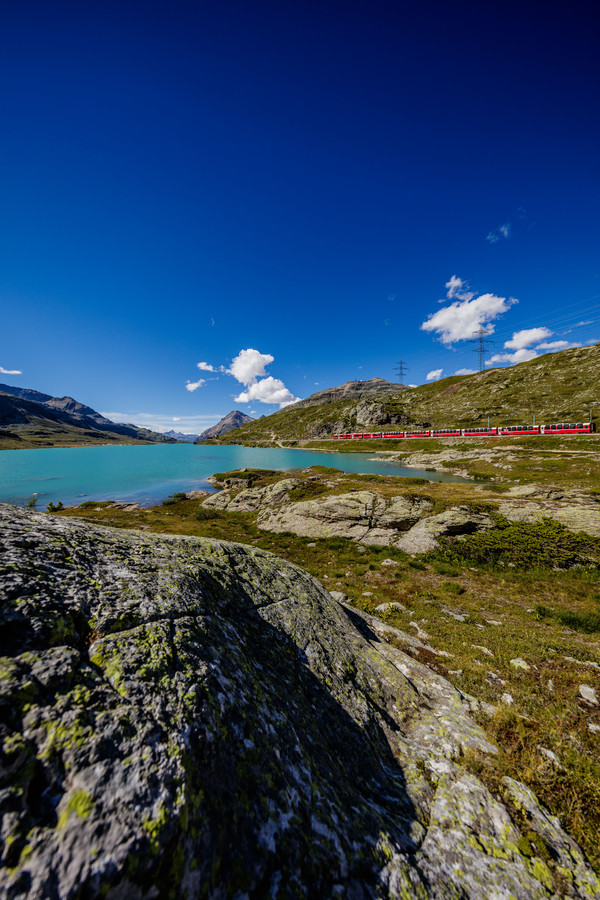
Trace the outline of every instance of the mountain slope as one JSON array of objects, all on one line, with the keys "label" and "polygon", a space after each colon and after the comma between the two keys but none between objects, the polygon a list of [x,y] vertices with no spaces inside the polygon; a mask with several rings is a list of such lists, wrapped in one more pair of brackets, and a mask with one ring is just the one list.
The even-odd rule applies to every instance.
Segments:
[{"label": "mountain slope", "polygon": [[25,448],[104,443],[173,443],[172,438],[135,425],[113,423],[96,411],[70,397],[57,398],[37,391],[0,384],[0,448]]},{"label": "mountain slope", "polygon": [[[488,415],[492,425],[531,422],[535,414],[537,422],[588,421],[590,404],[600,401],[600,344],[546,355],[508,368],[494,369],[468,376],[453,376],[434,383],[408,389],[383,382],[382,392],[359,397],[343,390],[355,382],[317,394],[249,425],[243,426],[229,442],[256,444],[269,444],[278,441],[297,442],[326,438],[336,432],[351,430],[377,430],[391,426],[423,425],[439,428],[487,424]],[[323,394],[333,397],[329,401]]]},{"label": "mountain slope", "polygon": [[249,423],[254,422],[254,419],[238,410],[233,410],[213,426],[207,429],[197,437],[196,443],[200,443],[205,440],[214,439],[229,433],[231,431]]}]

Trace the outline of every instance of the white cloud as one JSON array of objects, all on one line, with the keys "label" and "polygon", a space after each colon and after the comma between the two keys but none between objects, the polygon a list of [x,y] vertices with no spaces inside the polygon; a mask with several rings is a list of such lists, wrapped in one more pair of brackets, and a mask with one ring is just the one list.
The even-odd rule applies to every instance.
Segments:
[{"label": "white cloud", "polygon": [[503,224],[493,231],[489,232],[486,238],[487,241],[492,244],[495,244],[503,238],[508,239],[510,235],[511,231],[511,223],[509,222],[504,224]]},{"label": "white cloud", "polygon": [[430,371],[426,376],[426,381],[436,381],[440,379],[442,375],[443,369],[444,368],[440,368],[435,370]]},{"label": "white cloud", "polygon": [[577,342],[571,342],[564,340],[556,340],[558,341],[540,343],[536,348],[538,350],[560,350],[570,348],[580,347],[582,345]]},{"label": "white cloud", "polygon": [[6,375],[20,375],[24,373],[20,370],[8,370],[0,366],[0,373]]},{"label": "white cloud", "polygon": [[177,422],[181,420],[181,417],[173,417],[172,420],[173,422]]},{"label": "white cloud", "polygon": [[454,373],[454,374],[458,376],[476,374],[477,370],[466,368],[462,368],[458,370]]},{"label": "white cloud", "polygon": [[213,373],[219,370],[216,369],[216,368],[206,362],[197,362],[197,368],[203,371],[211,372]]},{"label": "white cloud", "polygon": [[579,327],[588,325],[593,323],[594,320],[586,320],[576,323],[575,327]]},{"label": "white cloud", "polygon": [[282,380],[269,376],[265,378],[248,385],[247,389],[234,398],[236,403],[247,403],[255,401],[267,404],[278,404],[282,408],[295,402],[300,399],[292,394],[285,386]]},{"label": "white cloud", "polygon": [[226,371],[233,376],[236,380],[245,385],[253,384],[261,376],[266,376],[266,371],[265,367],[274,361],[274,357],[270,354],[264,354],[251,348],[239,351],[238,356],[233,359],[230,368]]},{"label": "white cloud", "polygon": [[[464,289],[468,287],[468,283],[464,281],[454,274],[445,285],[447,289],[447,299],[453,299],[470,300],[475,296],[474,292],[467,291]],[[441,303],[446,301],[442,300],[438,301]]]},{"label": "white cloud", "polygon": [[484,326],[489,333],[493,333],[494,328],[490,323],[508,310],[517,300],[513,298],[506,298],[487,293],[476,297],[470,292],[466,293],[462,291],[464,283],[454,275],[449,284],[449,298],[458,296],[458,290],[462,299],[458,300],[434,313],[430,314],[427,320],[420,326],[422,330],[438,334],[441,342],[447,344],[472,338],[474,332]]},{"label": "white cloud", "polygon": [[549,329],[545,327],[534,327],[536,328],[525,329],[515,332],[510,340],[504,343],[505,349],[519,350],[537,343],[551,336],[554,333]]},{"label": "white cloud", "polygon": [[513,353],[502,353],[493,355],[490,359],[486,361],[485,365],[492,365],[498,362],[507,362],[513,364],[515,364],[536,358],[539,355],[535,349],[520,348]]},{"label": "white cloud", "polygon": [[206,379],[200,379],[196,382],[192,382],[188,381],[186,384],[186,389],[191,392],[195,391],[206,383]]}]

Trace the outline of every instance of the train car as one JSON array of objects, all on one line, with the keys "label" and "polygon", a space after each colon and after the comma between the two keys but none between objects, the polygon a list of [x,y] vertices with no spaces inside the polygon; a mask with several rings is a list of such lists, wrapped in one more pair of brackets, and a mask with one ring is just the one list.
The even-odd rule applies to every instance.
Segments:
[{"label": "train car", "polygon": [[498,433],[503,436],[511,436],[534,435],[540,434],[540,426],[528,425],[511,425],[509,426],[500,426]]},{"label": "train car", "polygon": [[590,434],[593,430],[594,426],[590,422],[586,423],[563,423],[544,425],[540,426],[542,434],[576,434],[585,433]]},{"label": "train car", "polygon": [[430,430],[430,437],[450,437],[461,436],[461,429],[440,429],[438,430]]},{"label": "train car", "polygon": [[363,439],[378,439],[382,437],[382,432],[377,432],[379,433],[363,433],[362,436]]},{"label": "train car", "polygon": [[403,433],[406,438],[415,437],[430,437],[430,430],[419,430],[417,431],[407,431]]},{"label": "train car", "polygon": [[474,428],[466,428],[462,430],[463,436],[471,437],[480,436],[497,436],[498,432],[498,427],[476,427]]},{"label": "train car", "polygon": [[402,430],[398,432],[387,432],[382,434],[383,439],[384,438],[393,438],[397,439],[404,438],[405,434]]}]

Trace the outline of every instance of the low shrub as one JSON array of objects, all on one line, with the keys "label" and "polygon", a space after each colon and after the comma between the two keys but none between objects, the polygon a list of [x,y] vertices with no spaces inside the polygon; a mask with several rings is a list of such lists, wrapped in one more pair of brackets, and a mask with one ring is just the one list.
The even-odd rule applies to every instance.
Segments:
[{"label": "low shrub", "polygon": [[219,517],[219,512],[213,508],[207,507],[199,506],[195,513],[195,518],[199,521],[204,521],[213,520]]},{"label": "low shrub", "polygon": [[187,499],[185,492],[176,492],[171,495],[163,501],[162,505],[171,505],[182,501]]},{"label": "low shrub", "polygon": [[564,626],[573,630],[585,633],[600,633],[600,613],[592,612],[578,612],[570,610],[555,610],[540,604],[535,607],[538,618],[549,618],[554,619]]},{"label": "low shrub", "polygon": [[498,565],[510,565],[521,568],[555,568],[565,569],[580,565],[584,565],[597,571],[600,554],[600,539],[588,535],[582,532],[574,533],[558,522],[547,518],[538,523],[511,523],[499,516],[494,515],[497,527],[488,531],[470,535],[459,541],[443,537],[440,549],[430,554],[430,558],[452,563],[472,563]]}]

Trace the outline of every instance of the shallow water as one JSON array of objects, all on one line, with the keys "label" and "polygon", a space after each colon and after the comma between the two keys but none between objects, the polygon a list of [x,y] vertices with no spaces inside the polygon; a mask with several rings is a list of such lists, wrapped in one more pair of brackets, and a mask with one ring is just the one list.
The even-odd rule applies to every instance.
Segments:
[{"label": "shallow water", "polygon": [[205,481],[211,474],[246,467],[291,471],[313,465],[323,465],[347,472],[420,477],[435,481],[465,481],[457,476],[403,467],[385,458],[373,459],[372,455],[349,453],[327,453],[290,449],[269,449],[224,445],[156,444],[0,451],[0,501],[23,506],[30,497],[38,493],[38,507],[43,510],[48,503],[61,501],[66,505],[78,504],[86,500],[130,500],[147,506],[160,502],[173,492],[202,489],[214,490]]}]

